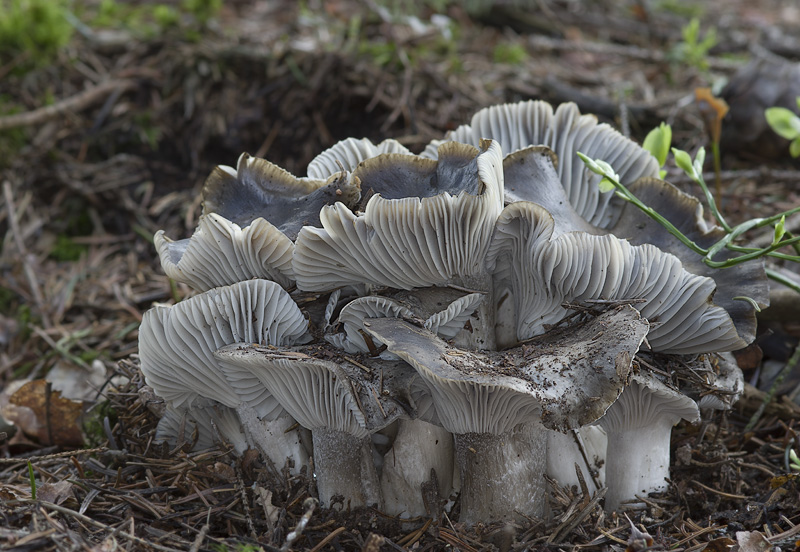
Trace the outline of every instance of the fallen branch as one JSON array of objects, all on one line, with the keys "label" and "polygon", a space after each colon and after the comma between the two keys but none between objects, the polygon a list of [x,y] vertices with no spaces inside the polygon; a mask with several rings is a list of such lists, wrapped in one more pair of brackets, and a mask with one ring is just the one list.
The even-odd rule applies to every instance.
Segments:
[{"label": "fallen branch", "polygon": [[101,100],[117,90],[120,94],[137,86],[136,80],[120,79],[105,82],[51,105],[39,108],[31,111],[0,117],[0,130],[37,125],[55,118],[64,113],[72,111],[80,111]]}]

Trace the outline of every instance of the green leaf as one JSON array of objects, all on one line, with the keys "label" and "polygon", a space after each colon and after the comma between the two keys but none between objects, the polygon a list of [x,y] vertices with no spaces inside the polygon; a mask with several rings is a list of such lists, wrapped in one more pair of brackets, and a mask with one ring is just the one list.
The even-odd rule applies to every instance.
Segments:
[{"label": "green leaf", "polygon": [[659,179],[663,179],[662,180],[666,177],[667,173],[667,171],[662,169],[662,170],[659,171]]},{"label": "green leaf", "polygon": [[692,164],[694,171],[698,178],[702,176],[704,162],[706,157],[706,152],[704,147],[701,147],[698,151]]},{"label": "green leaf", "polygon": [[680,168],[695,181],[697,179],[697,175],[692,163],[691,156],[687,152],[673,147],[672,150],[675,160],[676,165]]},{"label": "green leaf", "polygon": [[786,108],[780,107],[770,107],[765,110],[765,117],[768,123],[774,132],[787,139],[792,140],[800,136],[800,118],[792,111]]},{"label": "green leaf", "polygon": [[36,500],[36,484],[33,467],[30,461],[28,459],[27,464],[31,497],[32,500]]},{"label": "green leaf", "polygon": [[708,29],[706,35],[699,45],[699,49],[704,53],[706,53],[717,44],[716,29],[712,27]]},{"label": "green leaf", "polygon": [[672,131],[670,126],[663,122],[659,126],[651,130],[646,137],[643,143],[643,148],[650,152],[658,161],[660,167],[665,165],[672,138]]},{"label": "green leaf", "polygon": [[790,144],[790,153],[793,158],[797,158],[800,157],[800,137],[796,137]]},{"label": "green leaf", "polygon": [[776,225],[775,227],[773,241],[773,245],[779,243],[785,234],[785,214]]},{"label": "green leaf", "polygon": [[690,44],[696,44],[699,34],[700,23],[698,18],[694,17],[690,21],[687,25],[682,28],[682,34],[684,41]]},{"label": "green leaf", "polygon": [[610,164],[602,160],[592,160],[584,154],[580,152],[577,152],[578,157],[584,162],[589,170],[594,173],[603,176],[601,180],[598,184],[600,191],[604,193],[614,190],[616,187],[615,182],[619,184],[620,178],[613,169]]},{"label": "green leaf", "polygon": [[604,193],[612,191],[616,188],[612,181],[605,177],[599,182],[598,185],[601,193]]},{"label": "green leaf", "polygon": [[615,180],[619,181],[619,178],[609,163],[599,159],[595,161],[596,165],[600,168],[602,172],[598,174],[611,178]]}]

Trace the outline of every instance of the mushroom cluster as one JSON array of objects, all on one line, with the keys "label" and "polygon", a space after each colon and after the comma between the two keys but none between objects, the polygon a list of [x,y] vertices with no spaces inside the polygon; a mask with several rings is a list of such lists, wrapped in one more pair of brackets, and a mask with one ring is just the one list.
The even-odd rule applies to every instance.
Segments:
[{"label": "mushroom cluster", "polygon": [[[145,380],[169,405],[157,431],[159,439],[178,440],[190,422],[199,446],[225,440],[238,451],[256,447],[267,464],[297,472],[312,464],[322,505],[373,506],[395,516],[436,515],[453,492],[460,497],[460,520],[470,523],[546,514],[545,473],[567,486],[581,478],[607,488],[608,510],[667,486],[670,430],[678,420],[699,420],[699,408],[727,408],[741,390],[741,375],[735,365],[710,355],[743,347],[754,338],[755,321],[752,303],[735,299],[743,294],[764,305],[768,291],[762,265],[756,262],[713,272],[657,224],[597,185],[600,177],[586,170],[576,152],[611,163],[623,183],[701,245],[716,242],[719,230],[706,227],[699,202],[658,179],[658,163],[647,151],[570,103],[554,108],[542,101],[484,108],[466,124],[415,156],[398,142],[346,139],[312,160],[305,177],[297,177],[264,160],[242,155],[236,168],[216,167],[202,188],[203,213],[192,237],[174,241],[159,231],[154,239],[165,273],[199,292],[174,306],[157,306],[145,314],[140,331],[140,361]],[[651,369],[666,355],[678,355],[692,380],[677,369]]]}]

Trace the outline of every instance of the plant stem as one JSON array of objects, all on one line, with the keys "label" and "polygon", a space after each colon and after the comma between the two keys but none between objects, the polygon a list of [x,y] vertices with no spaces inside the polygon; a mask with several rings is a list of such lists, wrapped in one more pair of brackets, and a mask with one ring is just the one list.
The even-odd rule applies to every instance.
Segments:
[{"label": "plant stem", "polygon": [[757,251],[729,259],[725,261],[714,261],[707,257],[703,259],[704,263],[713,268],[727,268],[751,260],[758,258],[781,247],[800,242],[800,237],[789,240],[785,240]]},{"label": "plant stem", "polygon": [[[765,253],[765,255],[775,258],[792,262],[796,262],[800,263],[800,256],[781,253],[776,251]],[[741,253],[750,253],[763,250],[758,248],[746,247],[734,244],[730,244],[726,246],[729,250]],[[799,244],[793,244],[794,246]]]},{"label": "plant stem", "polygon": [[766,273],[769,278],[786,286],[800,294],[800,285],[793,281],[787,278],[774,270],[767,268]]},{"label": "plant stem", "polygon": [[636,206],[651,218],[663,226],[669,232],[685,245],[693,251],[704,256],[709,252],[701,247],[687,237],[670,222],[660,214],[653,209],[646,205],[622,185],[618,181],[609,179],[617,189],[617,196],[623,198]]},{"label": "plant stem", "polygon": [[[800,262],[800,244],[795,244],[792,246],[796,253],[798,253],[798,257],[793,257],[798,259],[798,260],[794,262]],[[785,234],[786,237],[790,239],[795,237],[793,233],[787,231]]]},{"label": "plant stem", "polygon": [[[715,200],[704,180],[702,174],[698,174],[696,179],[694,180],[701,188],[706,199],[708,206],[714,217],[720,225],[726,232],[730,232],[732,229],[726,221],[719,210]],[[719,172],[717,172],[717,176],[719,179]]]},{"label": "plant stem", "polygon": [[31,495],[31,499],[35,501],[36,499],[36,491],[37,491],[34,473],[32,463],[28,460],[27,465],[28,469],[29,481]]}]

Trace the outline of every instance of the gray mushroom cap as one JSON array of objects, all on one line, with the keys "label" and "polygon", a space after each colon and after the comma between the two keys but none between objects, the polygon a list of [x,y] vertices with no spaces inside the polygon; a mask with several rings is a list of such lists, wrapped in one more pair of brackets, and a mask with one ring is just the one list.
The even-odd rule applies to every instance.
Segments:
[{"label": "gray mushroom cap", "polygon": [[323,209],[320,214],[321,228],[304,227],[298,235],[293,261],[298,288],[308,291],[325,291],[347,285],[366,284],[406,289],[446,283],[453,279],[483,273],[483,261],[496,217],[502,208],[503,181],[501,151],[496,143],[486,142],[483,152],[462,144],[444,145],[438,162],[413,156],[387,154],[362,162],[353,177],[360,179],[365,195],[370,189],[378,193],[370,197],[362,214],[356,214],[341,203]]},{"label": "gray mushroom cap", "polygon": [[236,169],[225,166],[216,167],[207,179],[202,192],[204,213],[192,238],[176,241],[168,238],[163,231],[156,232],[154,242],[167,276],[201,291],[253,278],[261,278],[275,281],[287,288],[293,285],[294,277],[291,265],[295,238],[303,225],[319,225],[319,212],[323,206],[339,202],[354,207],[360,196],[359,180],[348,175],[363,160],[384,153],[410,154],[408,150],[394,140],[387,140],[376,146],[368,140],[348,139],[337,144],[314,159],[309,166],[309,178],[298,178],[270,162],[244,154],[239,159]]},{"label": "gray mushroom cap", "polygon": [[446,287],[431,287],[412,290],[401,290],[392,294],[393,298],[403,304],[419,318],[424,320],[423,325],[441,338],[446,340],[453,339],[465,326],[484,299],[486,294],[477,292],[470,293],[457,289]]},{"label": "gray mushroom cap", "polygon": [[647,338],[653,350],[674,353],[692,353],[713,350],[734,350],[744,345],[727,311],[712,303],[716,285],[712,279],[695,275],[685,270],[678,258],[649,244],[634,246],[612,235],[592,235],[585,232],[570,232],[556,235],[554,218],[545,210],[534,203],[522,201],[509,205],[497,220],[495,235],[487,258],[487,265],[494,271],[496,286],[511,289],[515,306],[517,339],[524,339],[543,333],[548,326],[561,320],[567,313],[561,303],[597,299],[620,300],[645,299],[639,308],[652,326]]},{"label": "gray mushroom cap", "polygon": [[[223,373],[213,355],[214,351],[225,345],[244,341],[278,346],[301,343],[307,339],[308,323],[289,295],[276,283],[264,280],[252,280],[214,289],[171,306],[156,306],[145,313],[139,332],[139,351],[142,371],[148,384],[175,409],[203,405],[213,400],[229,407],[236,407],[243,401]],[[255,379],[241,385],[250,391],[251,404],[261,416],[268,415],[275,407],[267,392],[254,392],[250,385]]]},{"label": "gray mushroom cap", "polygon": [[398,302],[390,298],[379,296],[365,296],[353,300],[343,307],[336,322],[336,326],[341,325],[343,329],[342,333],[329,334],[325,336],[326,341],[350,353],[369,353],[378,348],[379,343],[375,343],[371,337],[362,335],[362,321],[367,318],[386,317],[413,317],[414,313]]},{"label": "gray mushroom cap", "polygon": [[275,227],[290,240],[294,241],[301,227],[305,225],[318,226],[320,209],[324,206],[339,202],[353,206],[360,197],[359,180],[351,178],[345,171],[334,174],[324,181],[300,178],[263,159],[253,157],[245,153],[240,156],[236,169],[224,166],[216,167],[205,182],[202,192],[204,214],[215,213],[241,227],[247,227],[258,218],[263,218]]},{"label": "gray mushroom cap", "polygon": [[313,159],[307,169],[308,177],[312,179],[325,180],[341,171],[353,172],[362,161],[387,153],[397,154],[412,155],[410,151],[397,141],[392,139],[385,140],[376,145],[366,138],[360,139],[348,138],[339,142]]},{"label": "gray mushroom cap", "polygon": [[[351,353],[374,353],[381,345],[380,341],[364,334],[362,327],[363,321],[369,318],[391,317],[424,319],[423,325],[444,339],[451,339],[459,333],[483,299],[483,293],[467,293],[449,288],[434,288],[396,292],[392,297],[378,296],[366,296],[355,299],[342,308],[336,324],[343,327],[344,332],[325,335],[326,341]],[[387,356],[382,352],[381,357],[387,359],[397,359],[395,355]]]},{"label": "gray mushroom cap", "polygon": [[532,146],[515,151],[503,159],[503,169],[506,182],[506,204],[524,201],[533,202],[547,210],[554,220],[554,236],[570,232],[580,231],[592,234],[604,234],[605,232],[586,221],[575,209],[569,200],[556,169],[557,159],[552,150],[544,146]]},{"label": "gray mushroom cap", "polygon": [[167,237],[162,229],[154,235],[154,243],[167,276],[200,291],[255,278],[271,280],[286,288],[292,285],[294,279],[291,263],[294,246],[291,240],[273,225],[261,218],[257,218],[244,228],[215,213],[210,213],[200,217],[198,226],[191,238],[175,241]]},{"label": "gray mushroom cap", "polygon": [[[404,407],[408,398],[406,394],[415,372],[403,362],[369,359],[370,367],[341,359],[337,351],[322,347],[315,348],[324,358],[316,358],[298,350],[278,349],[252,344],[242,343],[223,347],[215,353],[215,357],[227,365],[237,365],[241,370],[250,372],[258,381],[260,386],[268,389],[285,410],[303,426],[309,429],[326,428],[345,432],[358,437],[364,437],[390,424],[397,419],[409,415]],[[306,347],[303,351],[313,352]]]},{"label": "gray mushroom cap", "polygon": [[552,331],[531,343],[498,353],[480,353],[460,350],[449,345],[426,330],[399,319],[387,318],[365,321],[365,330],[383,341],[389,349],[412,365],[427,383],[440,421],[447,430],[456,433],[505,433],[523,422],[540,419],[546,427],[561,431],[587,424],[599,418],[620,394],[628,377],[632,360],[647,332],[648,323],[632,307],[620,307],[582,324]]},{"label": "gray mushroom cap", "polygon": [[230,443],[240,455],[248,448],[249,444],[235,411],[230,408],[220,405],[205,407],[191,408],[187,410],[177,410],[168,408],[163,417],[159,420],[156,431],[155,442],[164,441],[173,447],[182,442],[192,443],[196,439],[192,450],[204,450],[223,443]]},{"label": "gray mushroom cap", "polygon": [[643,428],[665,421],[670,427],[683,419],[692,422],[698,422],[701,418],[696,402],[678,390],[666,385],[648,371],[642,371],[632,376],[631,381],[617,404],[608,410],[603,417],[598,420],[598,424],[607,431],[623,431],[634,428]]},{"label": "gray mushroom cap", "polygon": [[[601,177],[588,171],[576,152],[581,152],[592,158],[604,159],[614,167],[625,185],[645,176],[658,176],[658,162],[651,154],[607,124],[599,124],[594,115],[582,114],[574,103],[562,103],[555,111],[549,103],[542,101],[527,101],[514,104],[503,104],[482,109],[473,116],[470,124],[460,126],[445,139],[476,145],[482,139],[491,139],[499,142],[504,151],[512,154],[518,150],[533,146],[548,146],[557,156],[557,173],[570,203],[579,215],[594,226],[604,227],[613,220],[616,209],[608,207],[614,193],[601,193],[598,186]],[[440,141],[433,141],[422,155],[435,158]],[[514,200],[507,196],[508,201]]]}]

